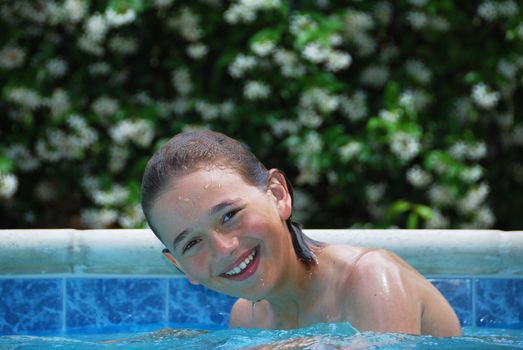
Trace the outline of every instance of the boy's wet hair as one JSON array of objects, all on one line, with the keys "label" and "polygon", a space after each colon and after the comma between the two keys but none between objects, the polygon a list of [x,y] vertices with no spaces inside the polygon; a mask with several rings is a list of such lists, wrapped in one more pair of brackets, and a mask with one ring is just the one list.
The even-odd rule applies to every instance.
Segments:
[{"label": "boy's wet hair", "polygon": [[[162,192],[166,191],[168,186],[174,179],[197,170],[215,167],[235,170],[246,182],[264,190],[268,187],[269,171],[244,144],[221,133],[210,131],[195,131],[175,135],[159,150],[153,155],[147,164],[142,181],[141,192],[141,204],[147,220],[152,230],[159,239],[158,233],[150,218],[150,212],[155,202]],[[289,217],[286,222],[292,239],[293,247],[299,260],[308,268],[316,264],[316,257],[311,248],[324,245],[308,237],[303,232],[301,226]],[[286,182],[292,201],[294,200],[293,187],[285,175]]]}]

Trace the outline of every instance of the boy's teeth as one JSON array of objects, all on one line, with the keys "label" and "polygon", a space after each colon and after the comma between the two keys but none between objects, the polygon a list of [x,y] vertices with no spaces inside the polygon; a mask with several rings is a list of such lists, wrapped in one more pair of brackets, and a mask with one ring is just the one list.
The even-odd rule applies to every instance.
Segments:
[{"label": "boy's teeth", "polygon": [[235,275],[239,273],[245,269],[250,263],[254,258],[255,254],[256,256],[256,251],[253,251],[246,259],[239,264],[240,265],[231,270],[226,272],[226,274],[230,276]]}]

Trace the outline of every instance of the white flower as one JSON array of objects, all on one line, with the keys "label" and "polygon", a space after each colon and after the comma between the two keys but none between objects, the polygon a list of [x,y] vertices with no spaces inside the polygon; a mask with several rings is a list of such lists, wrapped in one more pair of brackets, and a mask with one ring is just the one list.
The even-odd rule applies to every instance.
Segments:
[{"label": "white flower", "polygon": [[117,173],[121,172],[124,168],[127,160],[129,156],[129,152],[128,148],[117,145],[111,145],[109,153],[109,170],[113,173]]},{"label": "white flower", "polygon": [[305,109],[315,109],[322,113],[331,113],[335,111],[339,106],[340,100],[338,96],[330,93],[324,89],[318,88],[313,88],[305,91],[300,97],[299,105]]},{"label": "white flower", "polygon": [[87,127],[87,123],[86,122],[83,118],[78,115],[74,114],[73,114],[68,117],[66,122],[69,127],[74,130],[78,132],[86,128]]},{"label": "white flower", "polygon": [[54,59],[50,59],[46,64],[45,67],[50,76],[54,78],[58,78],[63,76],[67,71],[68,67],[68,65],[66,61],[60,58],[52,58]]},{"label": "white flower", "polygon": [[388,25],[390,22],[392,17],[393,11],[392,5],[387,1],[381,1],[374,5],[373,12],[374,16],[377,20],[377,21],[383,25]]},{"label": "white flower", "polygon": [[483,169],[480,165],[476,165],[471,167],[466,168],[463,172],[460,173],[460,177],[464,182],[469,183],[474,183],[476,182],[482,177],[483,173]]},{"label": "white flower", "polygon": [[424,110],[430,102],[430,98],[428,94],[424,91],[420,89],[416,89],[412,90],[407,90],[403,92],[400,96],[400,104],[407,108],[413,109],[419,112]]},{"label": "white flower", "polygon": [[95,56],[101,56],[103,55],[105,51],[103,46],[99,42],[94,40],[88,36],[87,35],[83,35],[78,38],[77,44],[80,49]]},{"label": "white flower", "polygon": [[485,206],[480,207],[477,211],[475,215],[475,218],[472,224],[473,224],[474,227],[482,229],[486,229],[491,228],[494,223],[496,219],[490,207],[489,207],[485,205]]},{"label": "white flower", "polygon": [[424,63],[418,60],[408,60],[405,64],[405,68],[408,75],[419,83],[424,84],[430,83],[432,79],[432,73],[427,67]]},{"label": "white flower", "polygon": [[513,63],[503,58],[498,62],[497,69],[499,73],[500,73],[507,78],[511,80],[514,79],[517,73],[517,66]]},{"label": "white flower", "polygon": [[209,51],[207,46],[201,43],[194,43],[196,44],[192,44],[188,45],[187,49],[187,53],[191,58],[196,59],[200,59],[206,56],[208,52]]},{"label": "white flower", "polygon": [[228,70],[230,75],[235,78],[239,78],[243,77],[248,70],[250,70],[256,66],[256,60],[253,56],[249,56],[242,54],[238,54],[235,58],[233,62],[229,65]]},{"label": "white flower", "polygon": [[120,185],[113,185],[109,190],[105,191],[100,190],[96,190],[92,193],[92,197],[95,203],[100,206],[119,206],[125,203],[129,197],[130,193],[126,188]]},{"label": "white flower", "polygon": [[298,120],[301,124],[302,125],[309,128],[318,128],[323,123],[323,119],[322,118],[317,112],[312,109],[308,108],[300,108],[297,113],[298,115]]},{"label": "white flower", "polygon": [[366,196],[368,200],[372,203],[376,203],[380,201],[382,199],[386,189],[386,187],[384,183],[376,183],[378,184],[374,184],[367,186],[366,191]]},{"label": "white flower", "polygon": [[399,158],[404,161],[408,161],[415,157],[420,151],[420,144],[418,140],[410,134],[403,132],[398,132],[393,135],[390,146],[392,152]]},{"label": "white flower", "polygon": [[90,228],[99,229],[106,228],[110,226],[115,223],[118,217],[118,212],[113,209],[96,209],[92,208],[90,209],[83,209],[80,215],[83,223]]},{"label": "white flower", "polygon": [[399,51],[398,47],[392,44],[386,44],[380,51],[380,61],[387,63],[399,56]]},{"label": "white flower", "polygon": [[109,28],[108,24],[105,18],[101,15],[97,13],[90,17],[88,19],[84,24],[85,34],[88,39],[89,40],[95,43],[99,42],[103,40]]},{"label": "white flower", "polygon": [[448,229],[449,227],[450,222],[448,218],[441,213],[438,209],[432,209],[432,214],[430,218],[426,221],[424,225],[425,229]]},{"label": "white flower", "polygon": [[407,176],[407,180],[413,187],[420,188],[424,188],[429,185],[432,180],[432,176],[427,172],[420,167],[420,166],[417,165],[412,167],[407,171],[406,178]]},{"label": "white flower", "polygon": [[7,45],[0,50],[0,68],[7,69],[13,69],[21,66],[25,60],[26,54],[24,50],[18,46],[14,45]]},{"label": "white flower", "polygon": [[426,26],[428,22],[428,18],[424,13],[417,11],[409,11],[407,14],[406,18],[410,25],[413,29],[417,30],[421,29]]},{"label": "white flower", "polygon": [[344,162],[347,162],[351,160],[357,155],[361,152],[362,146],[359,142],[354,141],[350,141],[344,145],[339,148],[338,152],[340,156],[340,160]]},{"label": "white flower", "polygon": [[173,0],[154,0],[154,5],[155,7],[160,9],[169,7],[175,1]]},{"label": "white flower", "polygon": [[266,84],[262,82],[258,81],[248,81],[245,85],[243,91],[244,96],[248,99],[251,100],[257,100],[264,99],[268,97],[271,91],[269,86]]},{"label": "white flower", "polygon": [[124,12],[118,12],[112,9],[106,10],[105,15],[106,20],[108,25],[114,27],[119,27],[133,22],[136,18],[136,14],[135,10],[131,8],[127,8]]},{"label": "white flower", "polygon": [[430,18],[429,27],[433,29],[434,30],[441,32],[446,32],[450,29],[450,25],[449,21],[445,18],[438,16],[434,16]]},{"label": "white flower", "polygon": [[521,146],[523,146],[523,124],[519,123],[520,124],[515,125],[514,129],[513,129],[511,137],[511,141],[516,145]]},{"label": "white flower", "polygon": [[188,41],[192,42],[196,42],[203,37],[203,31],[200,26],[200,19],[198,15],[194,13],[192,9],[188,7],[184,7],[180,10],[180,14],[169,23],[170,26],[178,30],[181,36]]},{"label": "white flower", "polygon": [[0,198],[11,198],[16,192],[18,188],[18,178],[13,174],[0,172]]},{"label": "white flower", "polygon": [[178,93],[183,96],[187,95],[192,91],[193,87],[189,71],[187,68],[183,67],[175,70],[172,75],[172,82]]},{"label": "white flower", "polygon": [[235,4],[230,7],[224,12],[224,18],[227,23],[231,24],[235,24],[240,22],[249,23],[253,22],[256,18],[256,12],[254,9],[243,6],[239,4]]},{"label": "white flower", "polygon": [[236,106],[233,101],[229,100],[225,100],[220,106],[220,111],[222,115],[222,116],[227,117],[229,116],[235,111],[236,107]]},{"label": "white flower", "polygon": [[367,103],[367,97],[364,91],[356,91],[354,95],[351,97],[340,96],[339,100],[340,102],[340,110],[342,113],[344,115],[354,122],[360,121],[366,117],[368,113]]},{"label": "white flower", "polygon": [[272,123],[271,122],[271,127],[272,131],[275,136],[280,137],[284,134],[286,133],[292,135],[298,132],[298,131],[300,127],[298,123],[296,121],[292,120],[278,120]]},{"label": "white flower", "polygon": [[149,147],[154,137],[154,130],[151,124],[144,120],[122,120],[113,127],[109,132],[112,139],[118,144],[123,144],[130,141],[141,147]]},{"label": "white flower", "polygon": [[468,147],[467,144],[462,141],[457,141],[451,146],[449,150],[449,154],[454,158],[458,160],[462,160],[466,157]]},{"label": "white flower", "polygon": [[261,41],[257,41],[255,42],[251,45],[251,50],[256,54],[263,57],[269,55],[274,50],[276,46],[274,42],[271,40],[265,40]]},{"label": "white flower", "polygon": [[289,24],[290,22],[290,32],[295,35],[299,34],[306,30],[312,31],[317,29],[317,24],[309,15],[305,14],[293,14],[290,19]]},{"label": "white flower", "polygon": [[118,111],[119,105],[118,101],[109,97],[105,96],[101,96],[94,101],[91,106],[93,112],[102,117],[107,117],[112,116]]},{"label": "white flower", "polygon": [[375,24],[371,16],[364,12],[352,9],[348,9],[345,17],[345,21],[346,31],[348,35],[354,38],[362,35],[366,31],[370,30],[374,28]]},{"label": "white flower", "polygon": [[73,23],[77,23],[81,21],[85,16],[87,11],[86,3],[82,0],[66,0],[63,4],[62,11],[63,15],[69,22]]},{"label": "white flower", "polygon": [[188,99],[184,97],[177,97],[172,103],[172,110],[174,111],[175,115],[182,115],[186,113],[189,109],[190,107],[190,103]]},{"label": "white flower", "polygon": [[110,70],[110,65],[105,62],[98,62],[88,66],[88,70],[91,75],[96,76],[101,75],[105,75],[109,74]]},{"label": "white flower", "polygon": [[38,140],[36,143],[36,148],[35,146],[36,153],[41,160],[46,160],[51,162],[55,162],[59,161],[62,157],[62,154],[55,149],[45,141],[43,140]]},{"label": "white flower", "polygon": [[492,21],[496,19],[498,15],[496,6],[495,5],[492,1],[485,1],[478,6],[477,11],[478,15],[482,18],[488,21]]},{"label": "white flower", "polygon": [[145,216],[143,212],[140,204],[136,204],[126,208],[123,214],[118,217],[118,223],[124,228],[131,228],[143,226],[145,223]]},{"label": "white flower", "polygon": [[257,15],[257,11],[264,10],[268,10],[280,7],[280,0],[239,0],[238,3],[232,5],[225,11],[224,16],[226,22],[231,24],[235,24],[240,22],[249,23],[255,20]]},{"label": "white flower", "polygon": [[520,40],[523,40],[523,23],[521,23],[517,26],[516,31],[518,36]]},{"label": "white flower", "polygon": [[51,114],[56,117],[61,115],[66,112],[70,109],[70,100],[68,95],[66,91],[62,89],[55,89],[53,93],[50,98],[48,98],[46,102],[47,106],[51,109]]},{"label": "white flower", "polygon": [[428,2],[428,0],[408,0],[408,2],[412,5],[417,7],[421,7],[425,6]]},{"label": "white flower", "polygon": [[480,107],[486,109],[491,109],[495,107],[499,101],[500,97],[500,92],[492,91],[488,86],[483,83],[480,83],[473,86],[471,95],[474,102]]},{"label": "white flower", "polygon": [[207,121],[209,120],[213,120],[219,117],[220,113],[220,108],[217,106],[212,104],[205,101],[198,101],[195,105],[195,111],[199,113],[202,117],[202,119]]},{"label": "white flower", "polygon": [[98,178],[94,177],[95,176],[85,175],[80,181],[80,183],[83,189],[86,193],[91,193],[97,190],[99,190],[100,186]]},{"label": "white flower", "polygon": [[471,145],[467,148],[467,155],[468,159],[473,160],[479,160],[484,158],[487,154],[487,147],[485,142],[478,142],[478,143]]},{"label": "white flower", "polygon": [[391,111],[387,110],[381,110],[379,113],[379,118],[389,123],[394,123],[398,122],[400,118],[400,114],[395,110]]},{"label": "white flower", "polygon": [[298,57],[293,51],[282,49],[278,49],[274,51],[273,57],[275,62],[280,68],[281,74],[285,77],[299,77],[304,75],[305,71],[305,67],[299,62]]},{"label": "white flower", "polygon": [[36,91],[23,87],[16,87],[9,91],[7,95],[7,99],[29,110],[34,110],[38,108],[42,105],[42,99]]},{"label": "white flower", "polygon": [[33,156],[27,148],[26,146],[20,144],[16,144],[8,147],[6,151],[6,155],[15,163],[17,168],[23,171],[31,171],[36,169],[40,164],[39,159]]},{"label": "white flower", "polygon": [[457,208],[460,212],[464,214],[468,214],[473,212],[479,208],[484,202],[486,198],[490,191],[489,185],[483,183],[478,186],[468,191],[466,195],[457,201]]},{"label": "white flower", "polygon": [[434,185],[430,187],[428,194],[429,199],[434,205],[441,206],[447,206],[453,203],[454,199],[452,194],[448,186],[444,185]]},{"label": "white flower", "polygon": [[136,52],[138,48],[138,45],[135,39],[131,38],[127,38],[117,35],[111,38],[109,42],[109,46],[113,52],[114,52],[126,55],[132,54]]},{"label": "white flower", "polygon": [[518,15],[519,11],[519,7],[517,3],[511,0],[501,1],[497,6],[497,9],[499,14],[504,17],[509,18],[513,17]]},{"label": "white flower", "polygon": [[302,190],[298,189],[294,189],[294,196],[292,206],[293,210],[292,214],[293,220],[298,221],[296,222],[301,222],[307,219],[310,213],[314,212],[315,206],[316,208],[316,203],[308,193]]},{"label": "white flower", "polygon": [[365,85],[371,87],[379,88],[385,85],[389,78],[389,71],[387,67],[383,66],[368,66],[362,73],[360,77],[360,81]]},{"label": "white flower", "polygon": [[342,51],[336,50],[338,51],[332,51],[328,53],[326,66],[328,70],[335,72],[346,68],[350,65],[352,61],[352,57],[349,54]]},{"label": "white flower", "polygon": [[306,45],[302,51],[302,56],[307,60],[313,63],[320,63],[326,60],[328,56],[329,52],[328,48],[324,47],[324,46],[317,42],[311,42]]}]

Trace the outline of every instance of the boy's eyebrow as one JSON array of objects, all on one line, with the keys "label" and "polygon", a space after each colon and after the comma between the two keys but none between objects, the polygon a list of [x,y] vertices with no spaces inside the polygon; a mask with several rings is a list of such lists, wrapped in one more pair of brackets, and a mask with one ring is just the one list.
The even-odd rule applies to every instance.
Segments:
[{"label": "boy's eyebrow", "polygon": [[[234,204],[240,200],[238,199],[231,200],[230,199],[226,200],[225,200],[218,204],[214,206],[208,211],[207,216],[212,216],[221,211],[225,208]],[[174,239],[173,244],[173,250],[174,252],[177,248],[177,247],[191,231],[191,228],[188,228],[184,230]]]}]

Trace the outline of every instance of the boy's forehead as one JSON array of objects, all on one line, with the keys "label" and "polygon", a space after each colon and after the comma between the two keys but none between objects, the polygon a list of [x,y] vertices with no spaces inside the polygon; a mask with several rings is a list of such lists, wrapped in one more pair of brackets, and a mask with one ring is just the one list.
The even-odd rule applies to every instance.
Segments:
[{"label": "boy's forehead", "polygon": [[179,209],[198,209],[205,210],[219,202],[226,196],[238,190],[238,186],[247,185],[240,176],[233,171],[214,168],[210,170],[198,170],[187,174],[179,178],[174,179],[166,186],[165,190],[161,193],[156,202],[155,208],[169,208],[168,210],[173,211],[173,206]]}]

